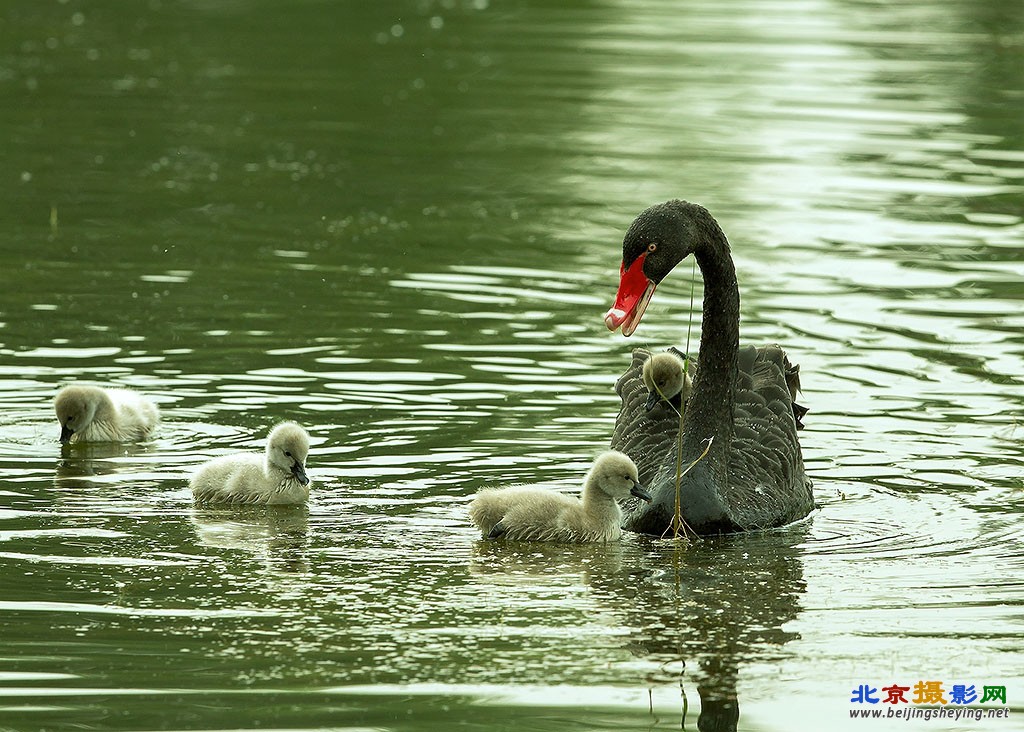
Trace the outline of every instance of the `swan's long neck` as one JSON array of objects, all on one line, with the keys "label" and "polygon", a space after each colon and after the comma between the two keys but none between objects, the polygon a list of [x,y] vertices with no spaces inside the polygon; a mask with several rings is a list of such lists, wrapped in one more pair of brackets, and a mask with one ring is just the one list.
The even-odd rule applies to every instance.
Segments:
[{"label": "swan's long neck", "polygon": [[704,293],[700,347],[691,395],[684,416],[684,455],[689,460],[695,459],[701,450],[699,443],[711,435],[715,438],[708,457],[709,467],[724,485],[728,480],[728,454],[733,432],[733,406],[739,343],[739,294],[735,270],[726,237],[713,219],[705,224],[705,239],[695,248],[694,255],[703,277]]}]

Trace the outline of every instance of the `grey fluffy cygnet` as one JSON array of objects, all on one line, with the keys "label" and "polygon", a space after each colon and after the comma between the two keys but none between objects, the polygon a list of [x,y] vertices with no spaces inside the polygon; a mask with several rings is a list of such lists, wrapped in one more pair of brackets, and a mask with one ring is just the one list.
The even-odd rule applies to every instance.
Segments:
[{"label": "grey fluffy cygnet", "polygon": [[631,459],[623,453],[610,451],[599,456],[587,476],[579,499],[556,491],[535,486],[518,486],[482,490],[469,505],[470,518],[486,539],[503,538],[511,540],[566,542],[578,543],[615,541],[621,537],[622,511],[617,502],[632,495],[649,502],[651,497],[639,482],[637,468]]},{"label": "grey fluffy cygnet", "polygon": [[159,423],[160,415],[156,404],[146,397],[130,390],[101,388],[94,386],[73,385],[61,388],[54,400],[55,411],[61,427],[60,442],[127,442],[148,439]]},{"label": "grey fluffy cygnet", "polygon": [[644,363],[642,371],[642,381],[650,392],[644,408],[648,411],[654,409],[661,401],[668,402],[678,411],[692,389],[692,383],[689,375],[684,372],[684,360],[670,351],[653,355]]},{"label": "grey fluffy cygnet", "polygon": [[190,484],[196,503],[223,503],[280,505],[305,503],[308,499],[311,482],[304,469],[309,449],[309,437],[305,430],[294,422],[285,422],[276,426],[269,435],[265,453],[237,453],[216,458],[204,464],[191,479]]}]

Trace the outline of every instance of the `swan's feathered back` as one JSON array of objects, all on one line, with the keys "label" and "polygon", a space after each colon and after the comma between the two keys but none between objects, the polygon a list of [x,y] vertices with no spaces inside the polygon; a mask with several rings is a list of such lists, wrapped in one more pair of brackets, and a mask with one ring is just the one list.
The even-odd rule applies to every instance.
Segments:
[{"label": "swan's feathered back", "polygon": [[[745,530],[782,525],[805,515],[813,505],[810,483],[805,474],[797,433],[797,418],[807,411],[792,401],[799,385],[798,368],[790,364],[782,348],[774,345],[760,348],[740,347],[733,411],[734,434],[728,449],[729,485],[716,487],[732,530]],[[629,455],[638,466],[640,481],[656,492],[659,485],[675,479],[675,452],[679,418],[671,409],[644,410],[648,391],[642,381],[643,363],[651,356],[645,349],[633,351],[633,362],[615,385],[622,402],[610,446]],[[684,478],[684,482],[698,479],[702,471],[696,470]],[[711,530],[721,530],[722,525],[717,523]],[[687,517],[687,508],[684,504],[682,516]]]},{"label": "swan's feathered back", "polygon": [[610,447],[631,457],[638,469],[639,481],[646,486],[653,487],[657,472],[674,454],[679,418],[672,409],[657,409],[646,412],[645,405],[649,392],[642,379],[643,364],[652,356],[645,348],[634,349],[632,363],[616,383],[615,389],[623,401],[615,425]]},{"label": "swan's feathered back", "polygon": [[811,484],[805,473],[797,431],[793,395],[799,385],[798,376],[793,389],[791,381],[798,372],[777,344],[756,348],[749,346],[740,348],[736,398],[734,405],[734,433],[729,460],[731,493],[725,500],[733,511],[733,520],[742,528],[765,528],[790,522],[807,514],[813,504]]}]

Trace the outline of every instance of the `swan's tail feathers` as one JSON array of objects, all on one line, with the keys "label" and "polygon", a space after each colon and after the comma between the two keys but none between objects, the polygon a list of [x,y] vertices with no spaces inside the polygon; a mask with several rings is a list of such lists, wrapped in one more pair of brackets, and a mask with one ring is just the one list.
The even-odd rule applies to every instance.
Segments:
[{"label": "swan's tail feathers", "polygon": [[[778,369],[782,374],[789,396],[796,428],[800,430],[804,428],[802,418],[809,412],[808,408],[796,402],[797,396],[802,390],[800,375],[800,366],[791,362],[783,349],[775,343],[757,349],[754,360]],[[763,388],[762,384],[754,384],[755,389]],[[761,374],[764,379],[767,372],[762,370]],[[741,370],[745,369],[741,356]],[[746,349],[741,349],[742,355]]]},{"label": "swan's tail feathers", "polygon": [[801,419],[808,413],[809,409],[793,401],[792,407],[797,429],[800,430],[804,429],[804,425]]},{"label": "swan's tail feathers", "polygon": [[792,364],[784,351],[782,354],[784,374],[787,386],[793,401],[792,407],[797,429],[801,430],[805,427],[801,419],[809,412],[808,408],[801,405],[796,402],[797,394],[802,391],[800,376],[800,368],[799,364]]},{"label": "swan's tail feathers", "polygon": [[800,368],[799,364],[792,364],[789,360],[785,353],[783,353],[783,363],[786,382],[792,398],[794,401],[797,397],[797,394],[802,391],[800,379]]}]

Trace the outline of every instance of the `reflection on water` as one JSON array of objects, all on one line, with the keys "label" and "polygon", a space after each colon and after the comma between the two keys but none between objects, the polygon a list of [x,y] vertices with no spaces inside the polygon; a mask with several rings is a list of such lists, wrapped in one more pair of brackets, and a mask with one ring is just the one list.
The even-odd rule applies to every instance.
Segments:
[{"label": "reflection on water", "polygon": [[57,446],[60,453],[54,472],[54,487],[60,489],[85,489],[106,484],[114,484],[118,491],[125,475],[138,480],[139,465],[132,459],[144,455],[152,450],[146,446],[135,444],[97,443],[67,443]]},{"label": "reflection on water", "polygon": [[735,730],[740,711],[737,677],[744,661],[772,646],[781,646],[800,636],[781,627],[797,617],[805,585],[799,547],[806,538],[806,527],[800,526],[755,536],[703,541],[693,547],[641,538],[609,546],[543,546],[480,542],[474,549],[473,573],[508,592],[507,604],[526,594],[532,607],[542,607],[546,588],[578,584],[588,586],[593,603],[592,612],[607,616],[607,622],[623,630],[622,648],[645,662],[647,685],[662,685],[674,681],[683,686],[684,729],[686,725],[685,685],[695,684],[699,698],[700,718],[697,723],[699,730]]},{"label": "reflection on water", "polygon": [[[14,1],[0,45],[6,171],[0,243],[8,268],[0,311],[0,598],[8,650],[0,676],[0,718],[13,729],[310,728],[522,728],[548,730],[693,728],[791,730],[794,710],[841,728],[857,684],[924,678],[1006,684],[1012,701],[1020,694],[1021,496],[1024,145],[1018,4],[1009,2],[797,3],[575,2],[554,7],[488,2],[369,4],[208,2],[119,8]],[[646,205],[678,195],[705,203],[730,235],[740,280],[744,342],[781,342],[800,367],[810,413],[801,439],[821,507],[807,522],[777,532],[701,542],[685,550],[637,536],[604,548],[482,544],[464,516],[467,499],[484,485],[544,481],[570,488],[607,442],[618,403],[612,387],[633,346],[684,347],[691,313],[688,277],[669,277],[631,342],[607,333],[600,317],[614,295],[622,230]],[[305,510],[193,510],[186,479],[206,458],[261,447],[269,426],[287,418],[309,427],[315,489]],[[166,420],[153,441],[142,446],[59,446],[51,401],[58,387],[80,379],[139,389],[158,399]]]},{"label": "reflection on water", "polygon": [[189,516],[201,545],[212,548],[245,551],[265,562],[269,568],[287,572],[301,573],[309,569],[307,553],[309,548],[308,529],[308,509],[304,506],[269,506],[256,508],[217,509],[213,508],[192,508]]}]

